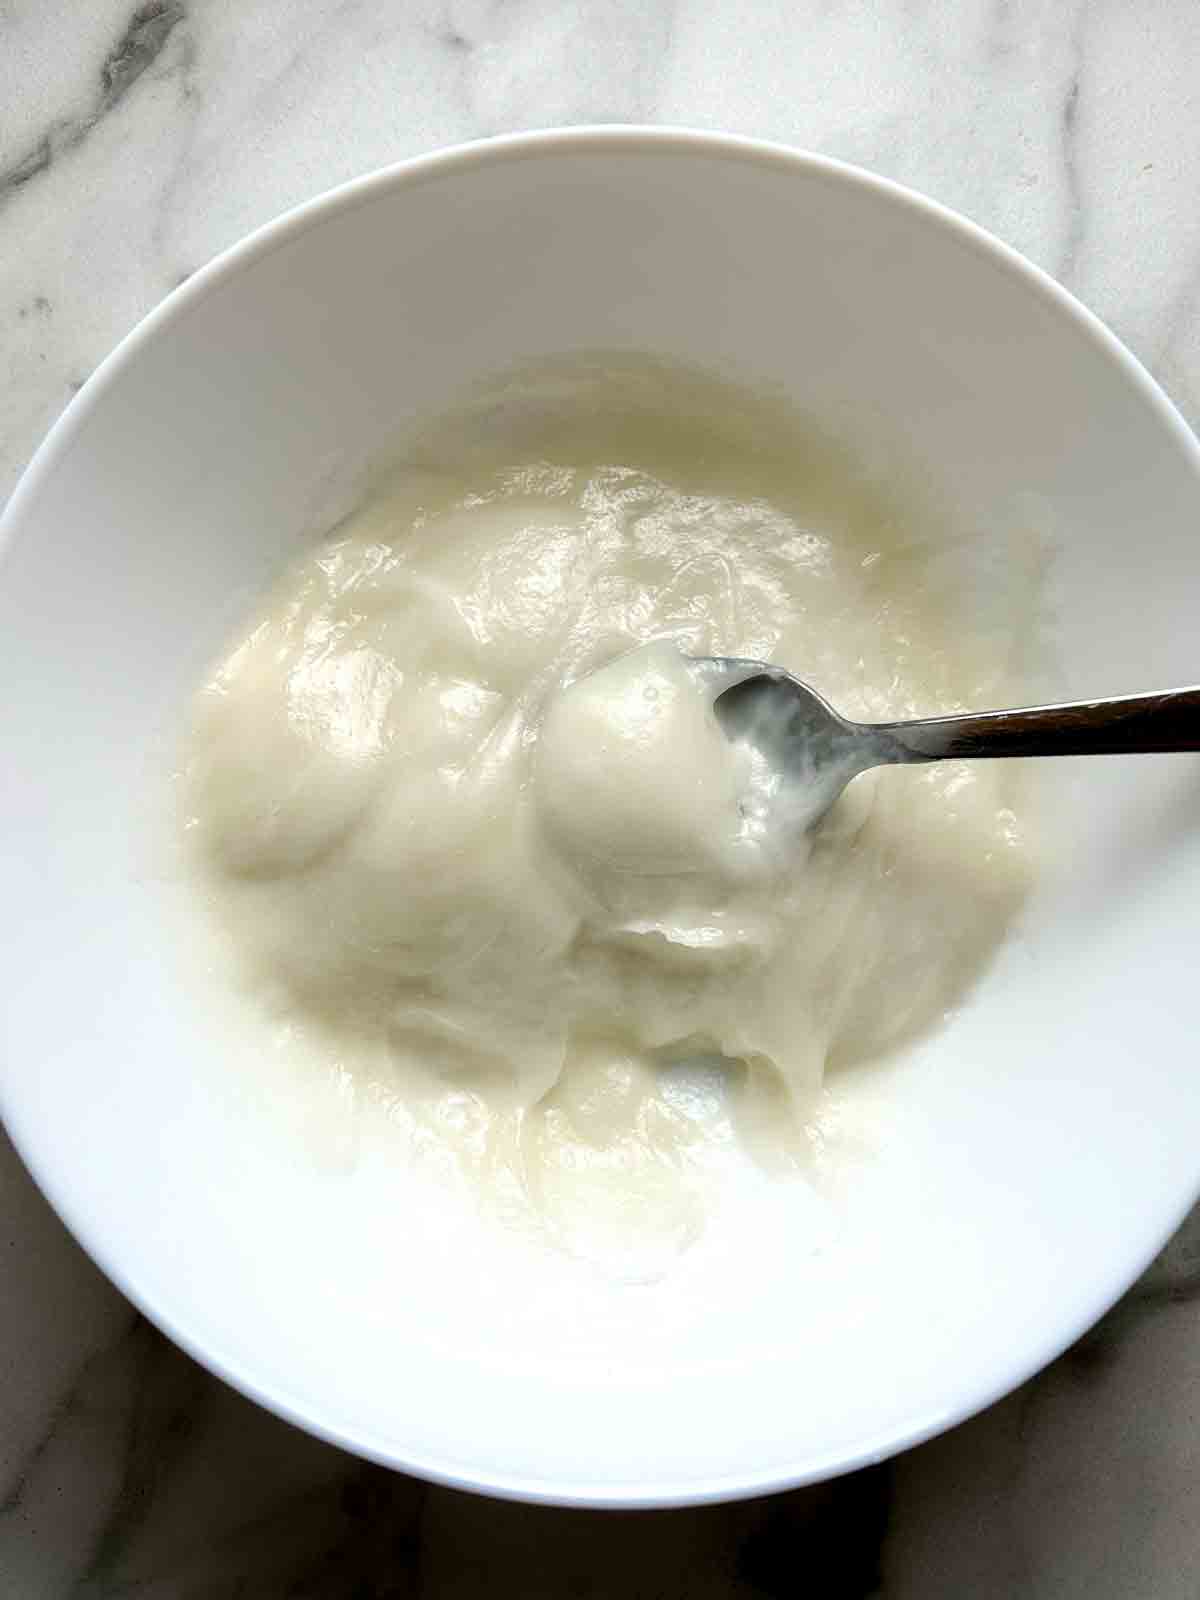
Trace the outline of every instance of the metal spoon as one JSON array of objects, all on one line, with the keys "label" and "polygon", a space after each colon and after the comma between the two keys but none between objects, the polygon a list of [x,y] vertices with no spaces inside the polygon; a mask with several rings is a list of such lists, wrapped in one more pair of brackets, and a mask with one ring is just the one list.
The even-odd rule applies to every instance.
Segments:
[{"label": "metal spoon", "polygon": [[1200,751],[1200,686],[1124,697],[876,724],[856,723],[841,716],[811,687],[778,666],[746,658],[692,658],[696,677],[715,693],[714,711],[730,738],[748,741],[790,786],[800,785],[799,819],[804,826],[815,825],[855,776],[879,765],[921,763],[952,758],[988,758]]}]

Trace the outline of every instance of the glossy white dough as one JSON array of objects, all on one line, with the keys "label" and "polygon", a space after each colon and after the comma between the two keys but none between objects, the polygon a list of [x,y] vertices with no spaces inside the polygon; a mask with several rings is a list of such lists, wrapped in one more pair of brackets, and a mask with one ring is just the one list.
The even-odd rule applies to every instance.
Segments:
[{"label": "glossy white dough", "polygon": [[662,1283],[631,1288],[520,1242],[471,1211],[434,1211],[372,1148],[318,1169],[233,1062],[212,1060],[208,1026],[181,983],[148,833],[153,795],[195,685],[275,574],[359,495],[361,461],[512,365],[585,349],[649,352],[777,390],[868,462],[909,464],[1009,570],[1012,530],[1038,524],[1052,544],[1039,628],[1059,666],[1051,692],[1102,695],[1194,681],[1200,480],[1195,443],[1138,366],[1049,281],[941,210],[837,165],[713,137],[596,130],[482,144],[367,180],[290,218],[195,277],[84,387],[6,511],[0,589],[0,815],[5,1001],[0,1011],[0,1104],[10,1130],[55,1204],[97,1258],[155,1319],[219,1371],[295,1420],[378,1458],[483,1488],[569,1500],[642,1503],[761,1491],[873,1460],[980,1407],[1058,1351],[1127,1286],[1194,1198],[1200,1118],[1193,995],[1200,857],[1196,762],[1188,757],[1061,763],[1033,774],[1042,866],[1023,924],[965,1007],[894,1066],[843,1077],[838,1139],[853,1167],[802,1215],[782,1199],[803,1185],[747,1182]]},{"label": "glossy white dough", "polygon": [[[770,656],[802,670],[839,703],[882,718],[1005,701],[1034,596],[1017,571],[992,597],[992,625],[982,650],[970,634],[970,535],[859,479],[854,462],[754,395],[646,364],[590,362],[517,376],[431,429],[384,489],[281,577],[198,696],[185,744],[182,816],[198,902],[210,903],[224,957],[218,978],[242,992],[260,1056],[277,1051],[343,1083],[349,1112],[372,1100],[420,1140],[456,1153],[489,1192],[527,1201],[523,1220],[587,1257],[605,1231],[605,1262],[645,1272],[657,1237],[661,1272],[702,1227],[702,1172],[727,1145],[814,1179],[807,1140],[824,1116],[818,1094],[828,1062],[844,1072],[936,1027],[988,961],[1025,889],[1026,855],[1010,799],[1019,785],[1012,765],[958,764],[864,775],[813,835],[795,822],[804,797],[774,795],[762,760],[725,736],[686,653]],[[558,398],[542,435],[535,408],[549,388]],[[409,1164],[412,1146],[396,1133],[392,1159]],[[707,1111],[696,1114],[697,1060]],[[1001,619],[1010,644],[993,660]]]}]

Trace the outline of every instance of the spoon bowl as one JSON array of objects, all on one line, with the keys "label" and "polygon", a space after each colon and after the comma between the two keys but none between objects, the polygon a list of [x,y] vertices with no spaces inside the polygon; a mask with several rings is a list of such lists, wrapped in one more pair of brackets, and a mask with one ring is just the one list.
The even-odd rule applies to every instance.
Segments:
[{"label": "spoon bowl", "polygon": [[844,719],[813,687],[775,664],[743,658],[693,658],[698,679],[714,693],[714,712],[730,739],[750,745],[764,761],[771,775],[770,790],[789,789],[789,803],[799,824],[807,829],[820,821],[852,778],[876,766],[954,759],[1200,751],[1200,687],[1068,703],[875,724]]}]

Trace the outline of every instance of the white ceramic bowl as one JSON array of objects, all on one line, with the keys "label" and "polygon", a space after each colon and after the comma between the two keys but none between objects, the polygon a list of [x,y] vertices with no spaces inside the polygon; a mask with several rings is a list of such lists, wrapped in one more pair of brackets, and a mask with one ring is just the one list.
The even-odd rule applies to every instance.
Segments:
[{"label": "white ceramic bowl", "polygon": [[786,1206],[713,1234],[660,1286],[629,1288],[533,1258],[429,1206],[428,1193],[382,1161],[332,1173],[304,1159],[254,1094],[224,1083],[177,968],[142,848],[150,779],[199,673],[251,593],[320,516],[348,464],[505,366],[575,349],[650,351],[777,387],[851,441],[923,461],[948,496],[1012,526],[1036,503],[1055,529],[1046,613],[1065,693],[1129,691],[1195,680],[1200,460],[1192,436],[1142,369],[1088,313],[1023,260],[944,209],[846,166],[749,142],[685,133],[608,129],[513,137],[425,158],[351,184],[264,229],[177,290],[103,365],[52,432],[6,512],[0,590],[0,934],[5,988],[0,1105],[17,1146],[62,1217],[103,1268],[162,1328],[223,1377],[298,1424],[385,1463],[502,1494],[593,1504],[667,1504],[755,1492],[832,1474],[887,1455],[984,1406],[1059,1352],[1126,1287],[1185,1213],[1200,1175],[1200,1074],[1195,1069],[1195,958],[1200,882],[1200,774],[1189,756],[1060,764],[1043,772],[1045,868],[1028,923],[952,1026],[876,1076],[869,1093],[887,1136],[842,1186],[835,1242],[817,1258],[799,1248]]}]

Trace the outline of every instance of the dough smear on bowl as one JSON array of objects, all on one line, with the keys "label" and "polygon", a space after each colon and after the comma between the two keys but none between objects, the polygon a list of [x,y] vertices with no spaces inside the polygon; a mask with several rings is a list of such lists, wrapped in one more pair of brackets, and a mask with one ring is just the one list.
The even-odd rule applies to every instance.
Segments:
[{"label": "dough smear on bowl", "polygon": [[196,697],[184,772],[186,845],[239,985],[254,1007],[403,1118],[426,1147],[442,1144],[549,1215],[655,1216],[686,1237],[696,1217],[677,1197],[714,1149],[740,1143],[764,1161],[797,1161],[827,1067],[878,1058],[938,1023],[1000,939],[1022,895],[1028,872],[1012,769],[999,762],[884,771],[858,778],[815,832],[798,836],[747,806],[746,756],[727,742],[683,657],[714,654],[777,659],[854,717],[897,718],[1002,702],[1018,595],[979,606],[956,543],[905,520],[895,500],[769,404],[658,369],[546,380],[442,424],[364,507],[291,565]]}]

